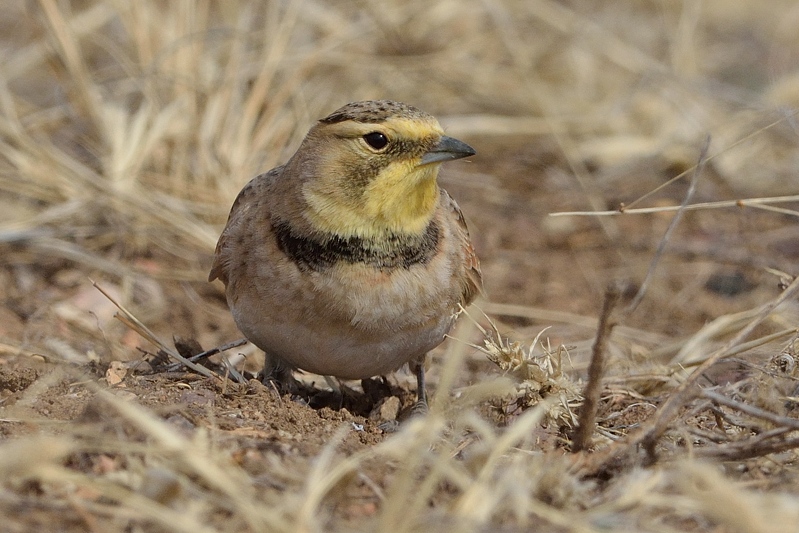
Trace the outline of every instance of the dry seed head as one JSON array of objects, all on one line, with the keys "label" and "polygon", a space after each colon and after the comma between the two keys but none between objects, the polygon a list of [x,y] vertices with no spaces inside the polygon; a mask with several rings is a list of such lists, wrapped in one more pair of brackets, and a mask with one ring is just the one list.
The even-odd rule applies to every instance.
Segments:
[{"label": "dry seed head", "polygon": [[[537,404],[545,398],[554,396],[559,398],[558,402],[553,403],[547,413],[547,422],[553,422],[559,425],[574,426],[576,420],[573,411],[582,401],[579,384],[562,371],[562,353],[569,354],[564,345],[560,347],[553,353],[548,343],[544,343],[541,337],[548,328],[544,328],[535,338],[527,350],[522,344],[501,335],[495,323],[484,314],[490,325],[490,330],[486,330],[473,319],[466,310],[461,311],[478,326],[485,338],[483,346],[472,345],[477,349],[486,354],[487,358],[504,372],[517,380],[517,395],[514,403],[520,408],[525,409]],[[540,345],[542,349],[542,354],[535,354],[535,348]]]}]

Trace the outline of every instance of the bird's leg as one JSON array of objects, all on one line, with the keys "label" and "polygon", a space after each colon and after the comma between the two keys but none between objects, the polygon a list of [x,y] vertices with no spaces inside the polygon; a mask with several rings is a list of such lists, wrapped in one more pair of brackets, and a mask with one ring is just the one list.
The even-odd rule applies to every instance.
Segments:
[{"label": "bird's leg", "polygon": [[348,400],[352,403],[357,395],[354,390],[334,377],[325,375],[323,377],[328,386],[332,389],[332,391],[338,395],[339,399],[339,403],[338,408],[339,410],[347,405]]},{"label": "bird's leg", "polygon": [[262,383],[267,386],[274,386],[280,394],[296,394],[299,390],[299,385],[297,381],[293,376],[293,369],[281,359],[266,352],[262,376]]},{"label": "bird's leg", "polygon": [[[428,407],[425,383],[425,373],[424,366],[425,356],[421,356],[419,359],[409,362],[409,368],[415,373],[417,380],[417,400],[410,410],[409,416],[416,416],[428,414]],[[399,422],[396,420],[390,420],[380,424],[379,427],[384,433],[393,433],[399,429]]]},{"label": "bird's leg", "polygon": [[415,373],[417,381],[417,400],[411,411],[411,415],[422,415],[428,413],[428,406],[425,381],[425,370],[424,368],[425,356],[423,356],[417,360],[410,363],[411,370]]}]

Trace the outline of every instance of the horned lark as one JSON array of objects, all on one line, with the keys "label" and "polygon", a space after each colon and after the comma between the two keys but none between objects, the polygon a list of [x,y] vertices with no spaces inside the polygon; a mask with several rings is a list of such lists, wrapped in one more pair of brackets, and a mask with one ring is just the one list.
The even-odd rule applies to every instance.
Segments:
[{"label": "horned lark", "polygon": [[250,341],[268,354],[264,377],[284,383],[295,369],[346,379],[359,379],[389,373],[408,362],[417,377],[417,408],[425,409],[424,359],[428,351],[440,344],[453,324],[460,305],[468,305],[482,289],[480,268],[461,211],[453,199],[436,182],[441,163],[476,154],[469,145],[445,135],[436,118],[408,105],[391,101],[367,101],[348,104],[315,123],[289,162],[251,180],[237,196],[217,245],[209,280],[219,279],[225,284],[227,301],[238,327]]}]

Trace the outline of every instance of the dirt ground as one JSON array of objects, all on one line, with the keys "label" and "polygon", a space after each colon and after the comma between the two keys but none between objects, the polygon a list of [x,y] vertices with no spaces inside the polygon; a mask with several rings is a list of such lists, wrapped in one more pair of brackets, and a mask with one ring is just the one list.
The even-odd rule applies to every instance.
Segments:
[{"label": "dirt ground", "polygon": [[[215,355],[206,364],[211,377],[177,366],[159,347],[117,318],[122,312],[93,283],[124,306],[165,345],[188,355],[240,338],[218,284],[203,281],[211,263],[211,245],[175,249],[162,214],[140,220],[112,203],[71,215],[69,228],[47,220],[23,227],[40,205],[19,207],[27,185],[0,203],[12,216],[0,229],[0,428],[0,507],[5,531],[488,531],[552,530],[765,531],[719,511],[745,496],[764,504],[750,515],[766,521],[772,503],[777,517],[799,516],[793,502],[799,494],[795,450],[797,368],[793,346],[799,309],[793,296],[744,339],[762,339],[702,374],[701,386],[725,391],[771,416],[704,399],[681,404],[678,416],[655,446],[660,461],[647,471],[644,449],[590,471],[591,455],[568,454],[607,285],[623,281],[622,310],[640,288],[674,217],[674,211],[612,216],[554,216],[558,212],[614,210],[656,190],[682,172],[686,175],[633,207],[681,205],[703,146],[699,135],[647,154],[595,150],[583,143],[579,155],[559,133],[492,134],[489,128],[471,128],[455,110],[441,117],[445,128],[477,149],[477,156],[445,165],[439,181],[463,208],[482,266],[486,290],[448,340],[431,354],[428,370],[433,412],[427,422],[405,419],[415,396],[415,381],[406,369],[332,391],[323,377],[301,374],[302,393],[282,396],[256,379],[261,355],[249,344],[228,351],[243,378],[232,377]],[[747,204],[740,199],[795,193],[797,180],[774,165],[774,182],[758,178],[757,154],[747,151],[736,160],[730,130],[711,130],[711,156],[698,176],[689,203],[739,201],[739,206],[684,211],[651,274],[642,301],[634,311],[616,313],[617,324],[610,339],[592,449],[598,454],[648,422],[696,365],[744,328],[756,309],[779,297],[799,259],[796,201],[779,203],[782,213]],[[494,323],[510,352],[536,354],[535,364],[499,367],[480,349]],[[764,144],[795,154],[796,131],[788,120],[760,134]],[[227,211],[227,196],[209,188],[198,211],[218,199],[218,214]],[[32,198],[45,205],[47,187],[36,185],[40,170],[30,170]],[[680,463],[686,456],[711,461],[709,470]],[[769,117],[746,122],[749,134],[771,123]],[[283,141],[290,148],[315,117]],[[649,101],[624,101],[645,115]],[[74,117],[62,127],[80,132],[82,121]],[[10,149],[4,153],[3,168],[13,168]],[[733,482],[738,492],[715,491]]]}]

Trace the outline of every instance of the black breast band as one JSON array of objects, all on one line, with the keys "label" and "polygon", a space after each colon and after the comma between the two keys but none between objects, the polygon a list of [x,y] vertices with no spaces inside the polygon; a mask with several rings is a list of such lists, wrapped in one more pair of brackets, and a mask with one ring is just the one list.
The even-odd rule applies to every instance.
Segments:
[{"label": "black breast band", "polygon": [[380,242],[354,237],[343,238],[335,235],[324,236],[304,236],[296,234],[286,222],[275,222],[272,226],[280,250],[305,269],[318,271],[334,265],[338,262],[362,263],[382,269],[409,268],[416,264],[424,264],[430,261],[435,253],[439,238],[439,226],[432,221],[421,236],[404,236],[392,234]]}]

